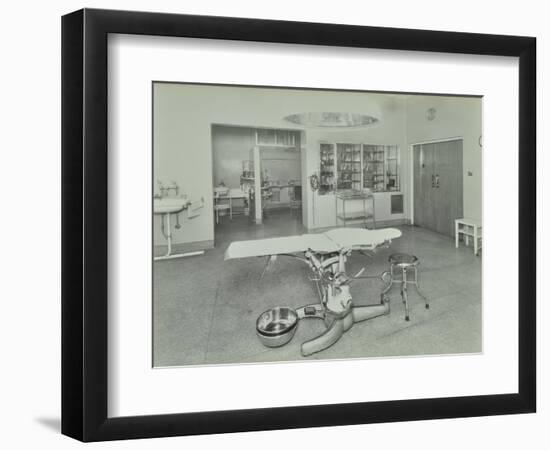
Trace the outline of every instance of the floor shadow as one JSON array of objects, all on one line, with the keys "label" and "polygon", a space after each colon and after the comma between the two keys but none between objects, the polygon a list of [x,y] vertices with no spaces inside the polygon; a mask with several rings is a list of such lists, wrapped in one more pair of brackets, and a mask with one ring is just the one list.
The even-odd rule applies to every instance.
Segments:
[{"label": "floor shadow", "polygon": [[51,431],[55,431],[57,433],[61,432],[61,422],[60,418],[56,417],[40,417],[35,419],[36,422],[51,430]]}]

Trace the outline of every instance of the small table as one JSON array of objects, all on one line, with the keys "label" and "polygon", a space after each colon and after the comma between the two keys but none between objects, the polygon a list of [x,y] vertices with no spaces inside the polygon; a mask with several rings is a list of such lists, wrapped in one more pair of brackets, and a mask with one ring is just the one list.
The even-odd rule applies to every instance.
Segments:
[{"label": "small table", "polygon": [[459,246],[459,236],[460,234],[464,235],[464,240],[466,245],[469,246],[469,237],[472,237],[474,241],[474,254],[477,255],[478,251],[481,247],[480,242],[482,238],[482,224],[480,220],[469,218],[461,218],[455,220],[455,247],[458,248]]},{"label": "small table", "polygon": [[[345,191],[337,192],[335,197],[336,205],[336,223],[342,222],[344,227],[346,227],[347,222],[350,221],[362,220],[366,229],[367,227],[367,218],[372,220],[373,229],[376,229],[374,197],[371,192],[357,191],[350,190],[352,191]],[[346,211],[346,201],[360,200],[362,203],[362,209],[358,210]],[[372,209],[370,215],[368,213],[366,201],[370,200]],[[339,200],[342,204],[342,211],[339,211]]]}]

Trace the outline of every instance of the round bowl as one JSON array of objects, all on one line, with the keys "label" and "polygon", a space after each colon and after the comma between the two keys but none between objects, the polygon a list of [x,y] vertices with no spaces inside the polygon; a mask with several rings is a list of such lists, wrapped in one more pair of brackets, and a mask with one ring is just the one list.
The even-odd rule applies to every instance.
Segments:
[{"label": "round bowl", "polygon": [[276,307],[263,312],[258,318],[256,324],[257,335],[264,346],[271,347],[279,347],[289,342],[296,332],[298,321],[297,313],[294,309],[286,307]]}]

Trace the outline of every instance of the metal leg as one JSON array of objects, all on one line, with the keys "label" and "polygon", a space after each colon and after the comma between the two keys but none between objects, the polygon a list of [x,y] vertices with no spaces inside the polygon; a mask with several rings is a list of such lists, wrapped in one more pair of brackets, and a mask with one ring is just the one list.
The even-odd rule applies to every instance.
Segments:
[{"label": "metal leg", "polygon": [[375,209],[375,203],[374,196],[371,196],[372,202],[372,215],[373,229],[376,229]]},{"label": "metal leg", "polygon": [[365,197],[363,197],[363,225],[365,228],[369,228],[367,226],[367,205]]},{"label": "metal leg", "polygon": [[425,308],[428,309],[429,309],[429,300],[421,290],[418,282],[417,268],[415,266],[414,270],[415,280],[415,287],[419,296],[423,298],[425,302]]},{"label": "metal leg", "polygon": [[389,276],[389,281],[385,288],[382,290],[380,299],[382,304],[382,302],[384,302],[385,295],[389,292],[393,284],[393,277],[391,273],[387,271],[382,273],[381,277],[383,280],[385,276]]},{"label": "metal leg", "polygon": [[343,216],[344,227],[346,227],[346,219],[345,204],[345,200],[343,200],[343,214],[342,218]]},{"label": "metal leg", "polygon": [[403,268],[402,271],[403,276],[401,293],[406,312],[405,320],[409,322],[409,310],[407,294],[407,275],[406,268]]},{"label": "metal leg", "polygon": [[165,256],[170,256],[172,252],[172,236],[170,218],[170,213],[166,214],[165,213],[166,218],[167,236],[167,252]]}]

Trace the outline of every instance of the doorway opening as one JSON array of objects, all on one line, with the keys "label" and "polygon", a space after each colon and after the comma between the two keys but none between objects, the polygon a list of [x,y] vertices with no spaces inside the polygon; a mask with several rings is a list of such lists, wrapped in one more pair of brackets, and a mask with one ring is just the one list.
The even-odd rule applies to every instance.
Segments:
[{"label": "doorway opening", "polygon": [[299,234],[304,232],[302,221],[302,191],[300,131],[292,130],[223,125],[212,125],[212,151],[215,241],[217,246],[226,241]]}]

